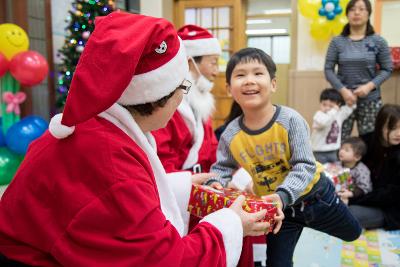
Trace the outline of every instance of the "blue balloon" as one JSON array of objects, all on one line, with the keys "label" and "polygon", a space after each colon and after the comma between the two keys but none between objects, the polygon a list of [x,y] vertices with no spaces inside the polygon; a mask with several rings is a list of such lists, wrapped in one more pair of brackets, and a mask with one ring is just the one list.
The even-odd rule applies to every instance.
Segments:
[{"label": "blue balloon", "polygon": [[34,140],[38,138],[44,133],[48,126],[47,122],[41,118],[37,116],[27,116],[18,122],[12,125],[8,130],[5,137],[8,148],[12,151],[16,153],[21,155],[25,154],[27,150],[30,143]]},{"label": "blue balloon", "polygon": [[340,14],[342,12],[342,8],[339,6],[337,6],[334,11],[336,15],[337,14]]},{"label": "blue balloon", "polygon": [[329,0],[322,0],[322,6],[325,6],[328,1]]},{"label": "blue balloon", "polygon": [[335,17],[335,13],[334,12],[331,12],[327,13],[327,19],[329,20],[333,20]]},{"label": "blue balloon", "polygon": [[321,7],[319,10],[319,15],[321,16],[325,16],[326,15],[326,11],[325,8]]},{"label": "blue balloon", "polygon": [[2,128],[2,118],[0,118],[0,147],[6,146],[6,143],[4,134]]},{"label": "blue balloon", "polygon": [[336,6],[339,4],[339,0],[333,0],[330,2],[334,3],[335,7]]}]

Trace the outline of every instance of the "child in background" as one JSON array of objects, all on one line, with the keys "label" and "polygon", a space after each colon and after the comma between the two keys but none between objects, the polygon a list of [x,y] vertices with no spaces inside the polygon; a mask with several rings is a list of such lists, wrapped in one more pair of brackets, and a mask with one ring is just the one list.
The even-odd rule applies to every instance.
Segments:
[{"label": "child in background", "polygon": [[329,88],[322,91],[320,97],[320,110],[316,112],[313,118],[312,132],[311,137],[312,147],[316,160],[322,163],[334,162],[338,160],[337,154],[341,141],[341,130],[343,121],[353,112],[355,105],[351,107],[347,105],[342,105],[344,102],[342,97],[338,91],[331,88]]},{"label": "child in background", "polygon": [[371,178],[373,186],[372,192],[358,198],[350,199],[350,203],[349,209],[359,221],[362,227],[370,229],[383,227],[387,230],[400,230],[400,106],[392,104],[385,104],[378,113],[375,125],[375,131],[368,146],[367,154],[363,160],[369,168],[371,172]]},{"label": "child in background", "polygon": [[[293,109],[272,104],[271,96],[276,90],[276,66],[271,57],[261,50],[254,48],[245,48],[234,54],[228,63],[226,71],[226,77],[227,87],[233,98],[241,107],[243,114],[231,122],[224,131],[220,139],[217,152],[217,161],[212,167],[210,171],[219,175],[206,182],[214,188],[226,187],[236,169],[242,167],[251,174],[253,182],[252,190],[256,195],[264,197],[268,201],[273,201],[279,203],[278,208],[277,227],[268,235],[267,266],[292,266],[292,257],[297,242],[304,227],[309,227],[329,234],[347,241],[356,240],[362,232],[358,222],[350,213],[347,207],[336,195],[334,186],[322,172],[322,166],[315,161],[309,140],[309,131],[306,121]],[[282,221],[282,211],[286,219]]]},{"label": "child in background", "polygon": [[344,189],[339,192],[338,193],[344,203],[348,204],[350,198],[359,197],[372,191],[372,184],[370,176],[370,172],[368,168],[365,164],[361,162],[361,158],[366,154],[367,149],[366,145],[362,139],[358,137],[350,137],[343,142],[339,151],[339,158],[340,162],[336,163],[345,168],[349,168],[353,183],[353,189]]}]

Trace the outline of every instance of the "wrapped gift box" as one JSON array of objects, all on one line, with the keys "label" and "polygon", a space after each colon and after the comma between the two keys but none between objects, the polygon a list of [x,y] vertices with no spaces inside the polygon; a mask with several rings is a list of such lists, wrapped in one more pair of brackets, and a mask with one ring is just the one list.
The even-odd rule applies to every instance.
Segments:
[{"label": "wrapped gift box", "polygon": [[337,163],[327,163],[325,164],[324,165],[324,170],[326,175],[332,180],[335,185],[336,191],[340,191],[345,189],[352,190],[353,188],[353,181],[350,173],[350,169],[342,167],[341,164]]},{"label": "wrapped gift box", "polygon": [[272,202],[267,202],[259,197],[242,191],[226,188],[222,190],[217,190],[207,186],[193,184],[189,202],[188,211],[194,215],[201,218],[217,210],[230,206],[239,195],[244,195],[246,198],[243,209],[248,212],[256,212],[266,208],[267,213],[264,220],[271,224],[270,230],[273,228],[274,216],[277,212],[277,204]]},{"label": "wrapped gift box", "polygon": [[393,69],[396,70],[400,70],[400,47],[392,47],[391,50],[391,56],[393,64]]}]

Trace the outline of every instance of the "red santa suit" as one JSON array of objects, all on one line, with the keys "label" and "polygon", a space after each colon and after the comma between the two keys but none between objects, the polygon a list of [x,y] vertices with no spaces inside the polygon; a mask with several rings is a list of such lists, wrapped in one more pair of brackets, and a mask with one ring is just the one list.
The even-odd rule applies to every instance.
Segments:
[{"label": "red santa suit", "polygon": [[[16,175],[2,197],[0,204],[0,254],[10,259],[36,266],[236,266],[240,254],[243,231],[239,216],[230,209],[223,209],[204,218],[197,227],[185,236],[183,215],[186,210],[191,184],[191,173],[182,173],[180,179],[168,177],[156,154],[151,136],[143,132],[128,110],[114,102],[132,104],[152,102],[172,92],[178,86],[185,71],[186,56],[171,24],[162,19],[119,12],[115,12],[96,21],[96,28],[86,46],[75,72],[63,114],[56,115],[50,122],[50,130],[32,144]],[[103,74],[108,73],[124,65],[112,80],[102,80]],[[156,84],[151,87],[139,87],[153,83],[156,78],[167,82],[162,85]],[[141,35],[141,42],[135,42],[138,31]],[[168,74],[173,70],[177,73],[176,78]]]},{"label": "red santa suit", "polygon": [[[209,172],[211,166],[216,160],[216,151],[218,143],[213,130],[210,117],[211,112],[214,110],[214,99],[210,92],[199,93],[193,80],[191,91],[184,99],[168,123],[166,127],[152,132],[157,144],[157,153],[164,167],[167,172],[174,172],[184,170],[189,170],[193,172]],[[200,105],[193,105],[191,99],[196,99]]]}]

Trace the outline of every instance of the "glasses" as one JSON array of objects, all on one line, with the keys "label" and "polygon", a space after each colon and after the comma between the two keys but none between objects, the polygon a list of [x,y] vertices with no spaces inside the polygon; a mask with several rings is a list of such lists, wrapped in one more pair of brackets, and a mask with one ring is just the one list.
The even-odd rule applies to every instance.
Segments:
[{"label": "glasses", "polygon": [[362,13],[366,11],[368,10],[365,8],[364,8],[353,7],[349,9],[349,12],[355,13],[353,12],[360,11],[358,12]]},{"label": "glasses", "polygon": [[190,80],[184,79],[181,84],[176,88],[178,89],[182,89],[184,92],[184,94],[188,94],[192,85],[192,82],[188,81]]}]

